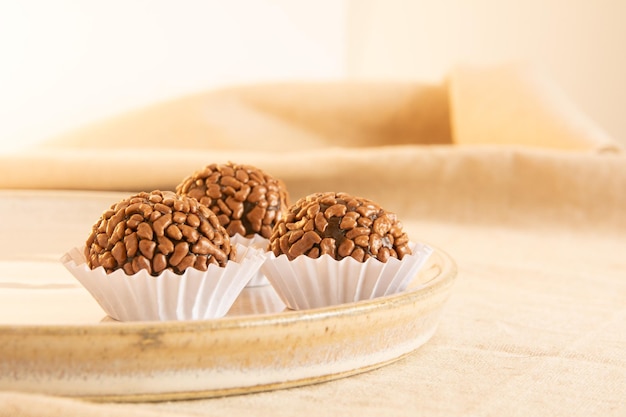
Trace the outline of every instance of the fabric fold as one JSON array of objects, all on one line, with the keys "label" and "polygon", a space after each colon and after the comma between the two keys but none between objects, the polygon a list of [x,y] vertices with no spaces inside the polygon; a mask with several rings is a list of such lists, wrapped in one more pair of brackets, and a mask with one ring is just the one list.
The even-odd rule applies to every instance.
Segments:
[{"label": "fabric fold", "polygon": [[[610,207],[626,205],[626,170],[626,157],[622,154],[603,154],[482,145],[462,147],[410,145],[346,150],[339,148],[285,153],[279,157],[272,153],[232,152],[174,150],[154,150],[150,152],[124,153],[108,150],[33,152],[19,159],[9,159],[0,164],[0,177],[7,188],[27,188],[60,189],[85,189],[131,191],[173,189],[189,172],[209,162],[234,161],[258,166],[285,182],[293,200],[308,194],[321,191],[341,191],[369,198],[395,210],[398,215],[441,221],[453,221],[494,224],[528,225],[546,223],[568,227],[595,228],[602,230],[626,230],[626,217],[617,215]],[[25,167],[46,165],[46,170],[31,170],[26,177],[21,174]]]},{"label": "fabric fold", "polygon": [[528,66],[504,65],[491,68],[462,66],[453,69],[449,77],[449,90],[454,142],[460,145],[490,144],[511,145],[578,151],[617,152],[623,150],[623,146],[614,140],[569,100],[555,84],[550,82],[535,68]]},{"label": "fabric fold", "polygon": [[195,94],[122,114],[45,141],[34,148],[0,155],[0,188],[42,188],[108,190],[146,190],[152,188],[171,188],[190,172],[190,167],[198,168],[212,162],[230,160],[260,165],[270,172],[299,180],[314,172],[323,178],[341,176],[343,182],[358,183],[363,171],[346,171],[342,167],[354,165],[356,156],[367,171],[378,172],[395,163],[394,155],[400,152],[404,159],[411,156],[417,162],[431,150],[434,156],[449,152],[452,160],[465,156],[469,145],[492,146],[510,155],[513,148],[554,150],[593,154],[608,151],[620,154],[621,145],[607,136],[558,92],[554,86],[538,73],[523,67],[506,66],[484,69],[461,67],[452,70],[445,81],[439,84],[409,83],[349,83],[345,82],[268,84],[237,87]]}]

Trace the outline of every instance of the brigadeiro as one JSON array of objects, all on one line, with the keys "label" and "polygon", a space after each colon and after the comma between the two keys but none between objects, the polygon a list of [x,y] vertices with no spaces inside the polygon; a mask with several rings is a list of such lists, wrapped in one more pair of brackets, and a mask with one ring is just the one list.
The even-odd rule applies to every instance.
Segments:
[{"label": "brigadeiro", "polygon": [[236,251],[231,245],[229,237],[213,213],[193,199],[170,192],[153,191],[152,193],[141,192],[117,203],[104,213],[94,226],[86,242],[85,255],[88,266],[92,269],[102,266],[108,274],[121,268],[129,275],[145,270],[150,274],[156,276],[167,269],[177,274],[181,274],[191,267],[205,272],[211,263],[224,268],[228,259],[234,259]]},{"label": "brigadeiro", "polygon": [[87,289],[109,315],[118,320],[188,320],[220,317],[226,314],[243,288],[257,272],[263,260],[262,251],[231,243],[229,235],[213,212],[194,199],[168,191],[155,190],[151,192],[140,192],[111,205],[94,224],[84,247],[71,249],[62,259],[65,265]]},{"label": "brigadeiro", "polygon": [[[270,236],[275,225],[284,215],[289,205],[289,194],[284,183],[261,169],[251,165],[240,164],[230,162],[223,164],[213,163],[202,168],[184,179],[175,189],[178,194],[194,198],[217,215],[220,223],[226,230],[231,238],[232,242],[267,250]],[[251,286],[268,284],[265,278],[260,274],[249,282]]]},{"label": "brigadeiro", "polygon": [[258,234],[269,240],[274,225],[283,215],[288,206],[288,193],[283,182],[266,173],[262,170],[250,165],[242,165],[229,162],[225,164],[211,164],[185,178],[176,188],[176,193],[194,198],[213,211],[217,215],[221,225],[226,229],[230,236],[240,235],[247,238],[251,238]]},{"label": "brigadeiro", "polygon": [[410,241],[395,213],[386,210],[371,200],[340,192],[326,192],[312,194],[302,198],[289,208],[287,215],[276,223],[270,238],[270,248],[274,256],[266,261],[261,269],[285,304],[291,309],[305,309],[358,301],[396,293],[405,289],[432,252],[431,248],[426,245]]}]

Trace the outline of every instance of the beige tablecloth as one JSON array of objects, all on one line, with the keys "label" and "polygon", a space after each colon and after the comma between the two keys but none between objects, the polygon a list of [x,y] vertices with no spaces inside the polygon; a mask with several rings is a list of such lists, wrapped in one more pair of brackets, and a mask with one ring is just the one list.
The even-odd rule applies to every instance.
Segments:
[{"label": "beige tablecloth", "polygon": [[626,416],[626,156],[622,148],[570,104],[540,75],[525,68],[455,68],[442,84],[283,84],[242,87],[200,94],[120,116],[49,141],[36,149],[0,157],[0,188],[132,190],[174,187],[184,176],[206,164],[229,160],[256,165],[285,180],[294,199],[313,191],[342,190],[369,197],[398,213],[413,238],[428,241],[448,251],[458,264],[459,277],[437,332],[429,343],[398,362],[364,374],[311,386],[241,396],[191,401],[131,404],[93,403],[29,393],[0,392],[0,416],[88,416],[253,415],[268,416],[339,415],[518,416],[539,415],[588,416]]}]

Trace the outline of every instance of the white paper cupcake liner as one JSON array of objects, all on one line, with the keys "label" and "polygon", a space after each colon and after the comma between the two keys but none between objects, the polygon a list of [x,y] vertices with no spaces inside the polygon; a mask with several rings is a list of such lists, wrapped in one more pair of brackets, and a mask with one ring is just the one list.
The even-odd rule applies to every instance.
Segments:
[{"label": "white paper cupcake liner", "polygon": [[[257,249],[261,251],[265,254],[268,250],[269,246],[269,240],[258,234],[255,234],[253,238],[248,238],[244,237],[239,234],[235,234],[235,235],[231,237],[231,244],[235,245],[239,244],[247,247],[251,247]],[[252,287],[269,285],[269,281],[267,279],[260,270],[251,278],[246,287]]]},{"label": "white paper cupcake liner", "polygon": [[190,268],[181,276],[166,270],[158,276],[152,276],[144,270],[129,276],[121,269],[109,274],[101,267],[92,270],[87,266],[82,248],[73,248],[61,258],[62,263],[89,292],[109,316],[120,321],[157,321],[180,320],[200,320],[224,317],[253,275],[257,273],[265,258],[260,250],[237,244],[237,259],[227,263],[225,268],[210,264],[206,272]]},{"label": "white paper cupcake liner", "polygon": [[371,299],[403,291],[408,285],[433,252],[432,248],[424,244],[411,242],[410,244],[413,254],[406,256],[401,260],[393,258],[384,263],[374,259],[363,262],[359,262],[350,257],[337,261],[326,254],[316,259],[301,255],[290,262],[285,254],[278,257],[269,256],[260,269],[288,308],[296,310],[316,308]]}]

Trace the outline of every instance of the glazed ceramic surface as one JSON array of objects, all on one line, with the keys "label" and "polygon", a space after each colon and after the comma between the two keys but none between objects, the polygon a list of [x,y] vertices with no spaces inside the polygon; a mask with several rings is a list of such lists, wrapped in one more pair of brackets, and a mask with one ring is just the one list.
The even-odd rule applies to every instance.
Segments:
[{"label": "glazed ceramic surface", "polygon": [[137,401],[209,397],[303,385],[355,374],[387,364],[417,349],[433,335],[446,300],[450,295],[456,273],[455,263],[445,252],[436,248],[428,263],[413,279],[407,290],[390,296],[318,309],[295,311],[287,309],[270,286],[248,287],[241,294],[226,317],[204,321],[143,322],[121,323],[108,318],[88,293],[61,265],[57,256],[86,234],[101,212],[119,197],[114,193],[4,192],[1,196],[0,217],[14,219],[3,229],[15,237],[10,241],[3,238],[0,265],[0,388],[102,399]]}]

